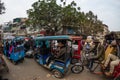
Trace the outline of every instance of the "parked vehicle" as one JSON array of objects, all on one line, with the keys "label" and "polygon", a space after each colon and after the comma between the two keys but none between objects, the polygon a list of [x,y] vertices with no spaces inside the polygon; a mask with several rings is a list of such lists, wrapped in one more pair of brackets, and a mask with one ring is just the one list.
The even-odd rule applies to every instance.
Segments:
[{"label": "parked vehicle", "polygon": [[22,39],[23,40],[25,40],[21,37],[16,37],[18,38],[15,38],[9,41],[5,41],[4,44],[4,55],[9,59],[15,64],[17,64],[18,60],[19,61],[23,62],[24,61],[25,53],[23,43]]}]

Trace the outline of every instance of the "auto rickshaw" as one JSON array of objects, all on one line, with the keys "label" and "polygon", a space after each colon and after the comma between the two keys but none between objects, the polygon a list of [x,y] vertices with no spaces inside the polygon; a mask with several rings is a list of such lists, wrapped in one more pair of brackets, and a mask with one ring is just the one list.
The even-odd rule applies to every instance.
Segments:
[{"label": "auto rickshaw", "polygon": [[26,41],[26,37],[25,40],[24,45],[25,53],[25,57],[28,58],[33,58],[34,51],[35,43],[33,42],[35,42],[33,38],[31,37],[29,37]]},{"label": "auto rickshaw", "polygon": [[80,60],[81,56],[81,53],[80,55],[82,48],[81,37],[77,36],[71,36],[72,43],[72,47],[74,50],[74,52],[72,56],[72,62],[74,65],[74,62],[78,62]]},{"label": "auto rickshaw", "polygon": [[36,44],[36,48],[35,51],[36,49],[34,56],[35,61],[39,64],[47,68],[52,71],[53,75],[57,78],[61,78],[64,77],[65,74],[68,70],[71,60],[70,54],[72,53],[67,53],[67,49],[68,45],[66,44],[65,43],[66,47],[66,52],[64,57],[65,60],[54,59],[49,62],[49,64],[47,64],[51,56],[55,56],[54,55],[56,51],[55,50],[56,45],[55,47],[54,43],[55,41],[60,40],[68,40],[66,41],[70,40],[70,37],[68,36],[46,36],[42,37],[36,37],[35,40]]},{"label": "auto rickshaw", "polygon": [[[37,63],[47,68],[53,72],[53,74],[56,78],[60,78],[64,77],[65,74],[68,70],[70,63],[71,59],[69,55],[71,54],[69,52],[68,55],[63,56],[66,57],[64,61],[57,59],[52,60],[48,63],[50,64],[47,64],[51,56],[54,56],[55,53],[52,53],[57,51],[54,51],[53,47],[55,46],[53,44],[54,40],[70,40],[70,37],[68,36],[46,36],[44,37],[37,37],[35,38],[36,46],[36,53],[34,54],[34,58],[36,62],[39,62]],[[67,52],[67,45],[66,47],[66,54]]]},{"label": "auto rickshaw", "polygon": [[23,40],[22,42],[23,38],[22,37],[19,37],[15,38],[12,40],[4,42],[4,55],[14,63],[12,64],[17,64],[18,60],[19,61],[23,62],[24,60],[25,52],[24,51]]}]

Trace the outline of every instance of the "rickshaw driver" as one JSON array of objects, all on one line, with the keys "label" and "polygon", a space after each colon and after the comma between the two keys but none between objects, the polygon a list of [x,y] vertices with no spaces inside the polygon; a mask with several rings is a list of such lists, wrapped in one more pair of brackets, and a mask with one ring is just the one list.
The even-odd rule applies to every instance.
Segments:
[{"label": "rickshaw driver", "polygon": [[67,51],[71,51],[67,49],[71,49],[67,46],[67,41],[65,40],[58,40],[58,46],[57,53],[55,53],[56,60],[57,59],[59,59],[64,61],[65,59],[65,54],[68,55],[66,54],[70,52]]},{"label": "rickshaw driver", "polygon": [[68,53],[70,53],[70,49],[67,45],[67,41],[65,40],[59,40],[57,41],[58,43],[58,47],[56,51],[57,52],[52,54],[54,55],[50,57],[47,63],[47,65],[52,61],[50,60],[55,60],[56,59],[64,61],[67,59],[68,56],[69,58]]},{"label": "rickshaw driver", "polygon": [[98,39],[95,39],[93,42],[94,47],[89,51],[90,53],[90,55],[88,59],[90,60],[89,66],[90,70],[93,66],[94,61],[96,60],[101,61],[103,58],[102,54],[103,56],[104,53],[104,47],[100,42]]},{"label": "rickshaw driver", "polygon": [[[116,47],[116,51],[115,51],[107,56],[108,56],[105,62],[104,65],[102,65],[103,69],[106,69],[107,66],[108,66],[109,62],[110,62],[110,71],[109,72],[105,72],[106,76],[111,76],[114,70],[114,67],[117,66],[120,63],[120,42],[118,44],[116,40],[112,41],[112,46]],[[111,61],[111,62],[110,61]]]}]

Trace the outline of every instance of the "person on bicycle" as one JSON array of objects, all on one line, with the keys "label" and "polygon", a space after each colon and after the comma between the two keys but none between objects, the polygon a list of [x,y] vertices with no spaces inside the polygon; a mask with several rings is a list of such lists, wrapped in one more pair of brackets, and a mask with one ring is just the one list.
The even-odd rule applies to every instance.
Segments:
[{"label": "person on bicycle", "polygon": [[112,40],[112,44],[111,42],[112,46],[116,49],[110,53],[107,58],[105,62],[102,67],[103,69],[107,69],[105,68],[108,67],[109,62],[110,64],[110,68],[109,72],[105,72],[106,76],[111,76],[114,70],[114,67],[118,65],[120,62],[120,41],[116,40],[114,40],[113,42]]},{"label": "person on bicycle", "polygon": [[103,56],[102,56],[104,53],[104,47],[100,42],[98,39],[94,39],[96,40],[93,40],[93,43],[94,47],[89,51],[90,55],[88,58],[90,60],[89,63],[89,69],[92,69],[94,61],[96,60],[101,61],[103,60]]}]

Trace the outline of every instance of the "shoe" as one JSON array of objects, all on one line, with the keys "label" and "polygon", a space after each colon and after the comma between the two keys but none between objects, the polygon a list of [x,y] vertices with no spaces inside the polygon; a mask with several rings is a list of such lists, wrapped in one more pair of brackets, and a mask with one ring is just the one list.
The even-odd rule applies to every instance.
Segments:
[{"label": "shoe", "polygon": [[108,76],[112,76],[112,73],[109,72],[105,72],[105,75]]}]

